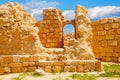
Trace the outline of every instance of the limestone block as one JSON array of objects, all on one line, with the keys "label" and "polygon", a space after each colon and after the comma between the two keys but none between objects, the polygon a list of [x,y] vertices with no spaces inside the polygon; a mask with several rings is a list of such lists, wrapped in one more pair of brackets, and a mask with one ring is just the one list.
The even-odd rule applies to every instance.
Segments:
[{"label": "limestone block", "polygon": [[45,66],[47,64],[44,62],[36,62],[36,65],[39,66]]},{"label": "limestone block", "polygon": [[108,44],[108,42],[106,41],[101,41],[101,46],[107,46]]},{"label": "limestone block", "polygon": [[3,56],[3,62],[6,63],[12,63],[13,61],[13,57],[11,56]]},{"label": "limestone block", "polygon": [[106,35],[106,31],[98,31],[98,35]]},{"label": "limestone block", "polygon": [[21,72],[21,67],[12,67],[11,70],[12,73],[17,73]]},{"label": "limestone block", "polygon": [[115,17],[114,22],[120,22],[120,18],[116,18]]},{"label": "limestone block", "polygon": [[7,67],[8,65],[8,63],[1,63],[2,68],[3,67]]},{"label": "limestone block", "polygon": [[55,72],[62,72],[62,67],[60,66],[55,66],[54,69]]},{"label": "limestone block", "polygon": [[11,63],[10,62],[9,67],[21,67],[23,65],[20,63]]},{"label": "limestone block", "polygon": [[28,67],[28,71],[31,72],[35,71],[36,69],[36,67]]},{"label": "limestone block", "polygon": [[64,62],[60,61],[55,61],[54,64],[56,66],[63,66],[64,64]]},{"label": "limestone block", "polygon": [[0,76],[2,73],[3,75],[5,71],[4,68],[4,67],[0,67]]},{"label": "limestone block", "polygon": [[32,55],[28,58],[30,58],[30,62],[35,61],[39,60],[38,59],[38,56],[32,56]]},{"label": "limestone block", "polygon": [[91,62],[87,62],[86,65],[87,69],[90,71],[95,71],[95,62],[93,61],[89,61]]},{"label": "limestone block", "polygon": [[104,26],[102,25],[97,25],[96,28],[97,31],[103,31],[104,30]]},{"label": "limestone block", "polygon": [[108,47],[110,46],[102,48],[104,49],[104,52],[113,52],[113,50],[114,52],[113,47]]},{"label": "limestone block", "polygon": [[119,24],[117,23],[113,23],[112,26],[112,28],[119,28]]},{"label": "limestone block", "polygon": [[52,66],[45,66],[45,72],[51,72],[52,70]]},{"label": "limestone block", "polygon": [[20,57],[20,62],[29,62],[29,58],[30,60],[29,56],[25,56],[23,57],[24,56]]},{"label": "limestone block", "polygon": [[100,23],[103,24],[108,23],[108,19],[106,18],[104,18],[100,20]]},{"label": "limestone block", "polygon": [[10,73],[11,72],[11,68],[9,67],[5,67],[4,69],[6,73]]},{"label": "limestone block", "polygon": [[49,29],[44,29],[44,33],[49,33]]},{"label": "limestone block", "polygon": [[83,72],[84,70],[83,66],[77,66],[77,72]]},{"label": "limestone block", "polygon": [[117,46],[117,42],[118,44],[117,40],[108,40],[108,45],[113,46]]},{"label": "limestone block", "polygon": [[107,56],[106,59],[107,63],[108,62],[112,61],[111,58],[112,57]]},{"label": "limestone block", "polygon": [[64,72],[70,72],[71,69],[70,66],[64,66]]},{"label": "limestone block", "polygon": [[35,66],[36,65],[35,62],[29,62],[30,67],[31,66]]},{"label": "limestone block", "polygon": [[85,66],[86,65],[86,61],[80,61],[77,63],[81,66]]},{"label": "limestone block", "polygon": [[98,52],[103,52],[103,47],[97,47],[94,49]]},{"label": "limestone block", "polygon": [[96,61],[95,66],[95,71],[100,72],[102,71],[102,66],[100,61]]},{"label": "limestone block", "polygon": [[118,57],[112,57],[112,61],[114,62],[118,62]]},{"label": "limestone block", "polygon": [[115,39],[115,35],[106,35],[106,39]]},{"label": "limestone block", "polygon": [[105,24],[104,27],[105,30],[110,30],[112,27],[112,25],[110,24]]},{"label": "limestone block", "polygon": [[118,34],[120,34],[120,29],[117,29]]},{"label": "limestone block", "polygon": [[13,62],[18,63],[20,62],[20,56],[13,56]]},{"label": "limestone block", "polygon": [[28,70],[28,68],[26,67],[22,67],[21,70],[21,72],[27,72]]},{"label": "limestone block", "polygon": [[70,72],[71,71],[72,72],[76,72],[76,66],[72,65],[71,66]]},{"label": "limestone block", "polygon": [[65,66],[70,66],[71,65],[71,61],[65,61]]},{"label": "limestone block", "polygon": [[3,62],[3,58],[4,57],[0,56],[0,63]]},{"label": "limestone block", "polygon": [[112,29],[106,32],[108,33],[106,34],[113,35],[111,34],[116,35],[117,33],[117,29]]},{"label": "limestone block", "polygon": [[22,66],[24,67],[28,67],[29,66],[29,62],[22,62]]},{"label": "limestone block", "polygon": [[116,45],[115,52],[116,52],[120,53],[120,45],[118,45],[117,47]]},{"label": "limestone block", "polygon": [[99,40],[105,40],[105,36],[97,36],[96,39]]}]

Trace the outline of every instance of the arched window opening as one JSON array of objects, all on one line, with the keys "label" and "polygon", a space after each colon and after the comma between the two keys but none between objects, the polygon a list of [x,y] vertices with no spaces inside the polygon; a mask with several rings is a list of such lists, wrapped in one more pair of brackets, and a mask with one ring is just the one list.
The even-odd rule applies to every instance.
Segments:
[{"label": "arched window opening", "polygon": [[68,43],[70,39],[75,38],[75,30],[73,25],[69,24],[68,24],[64,26],[63,29],[63,46],[67,45],[67,41]]}]

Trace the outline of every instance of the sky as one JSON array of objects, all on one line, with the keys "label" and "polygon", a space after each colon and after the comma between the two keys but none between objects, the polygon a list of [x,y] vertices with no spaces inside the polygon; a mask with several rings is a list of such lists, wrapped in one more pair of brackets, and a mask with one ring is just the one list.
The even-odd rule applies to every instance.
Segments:
[{"label": "sky", "polygon": [[92,21],[95,20],[102,18],[111,17],[120,17],[120,0],[0,0],[0,5],[1,5],[7,2],[18,2],[23,8],[24,9],[28,12],[38,21],[42,19],[42,13],[43,9],[48,8],[52,8],[50,7],[55,8],[60,10],[64,13],[61,13],[64,15],[65,19],[74,19],[74,14],[75,6],[78,4],[84,6],[88,11],[88,16]]}]

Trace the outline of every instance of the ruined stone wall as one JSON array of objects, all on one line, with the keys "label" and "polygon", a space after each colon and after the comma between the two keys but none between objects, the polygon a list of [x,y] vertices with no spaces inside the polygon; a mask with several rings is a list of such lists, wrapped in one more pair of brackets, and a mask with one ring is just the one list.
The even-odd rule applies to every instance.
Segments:
[{"label": "ruined stone wall", "polygon": [[100,72],[101,70],[101,62],[97,60],[75,60],[71,61],[73,60],[69,61],[43,61],[41,57],[42,57],[44,56],[36,55],[23,55],[25,56],[19,55],[1,55],[0,58],[0,75],[3,74],[8,73],[12,73],[27,72],[32,72],[36,70],[37,69],[41,69],[41,68],[46,72],[54,72],[52,71],[57,72],[95,72],[93,71]]},{"label": "ruined stone wall", "polygon": [[63,34],[62,27],[62,20],[64,19],[62,15],[62,12],[56,9],[47,9],[43,10],[43,20],[40,21],[36,23],[36,26],[40,27],[39,28],[39,35],[41,42],[42,43],[44,47],[49,48],[59,48],[63,47],[62,44],[63,46],[62,41],[62,32]]},{"label": "ruined stone wall", "polygon": [[111,61],[116,62],[120,61],[119,58],[120,60],[120,18],[109,18],[107,19],[103,19],[92,22],[92,25],[91,23],[93,30],[93,40],[92,44],[93,46],[93,50],[95,54],[95,57],[98,59],[100,59],[104,61]]}]

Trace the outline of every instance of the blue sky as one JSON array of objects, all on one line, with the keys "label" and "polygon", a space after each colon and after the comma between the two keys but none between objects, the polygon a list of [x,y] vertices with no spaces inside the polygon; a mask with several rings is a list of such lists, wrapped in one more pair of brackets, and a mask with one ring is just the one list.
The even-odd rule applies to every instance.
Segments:
[{"label": "blue sky", "polygon": [[[52,8],[50,7],[60,9],[62,11],[65,18],[66,19],[74,19],[74,14],[75,6],[78,4],[84,6],[88,11],[88,17],[92,20],[96,20],[101,18],[112,17],[120,17],[120,0],[1,0],[0,3],[0,5],[5,3],[8,2],[18,2],[23,8],[24,9],[27,11],[38,21],[42,19],[42,12],[44,8]],[[71,27],[71,31],[73,31],[72,29]],[[69,31],[68,28],[67,31]]]},{"label": "blue sky", "polygon": [[66,19],[74,19],[74,14],[75,6],[78,4],[84,6],[88,11],[88,16],[91,20],[95,20],[100,18],[109,17],[120,17],[120,0],[1,0],[0,3],[1,4],[3,4],[7,2],[18,2],[23,8],[24,9],[26,10],[34,16],[36,20],[41,20],[42,18],[42,10],[45,8],[51,7],[59,9],[63,12],[63,16],[64,15]]}]

